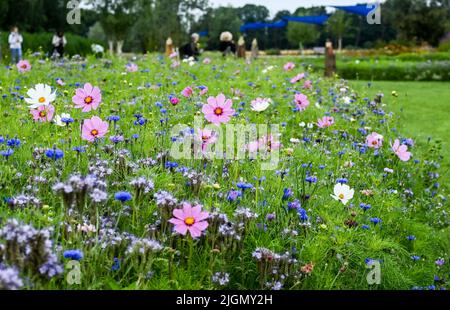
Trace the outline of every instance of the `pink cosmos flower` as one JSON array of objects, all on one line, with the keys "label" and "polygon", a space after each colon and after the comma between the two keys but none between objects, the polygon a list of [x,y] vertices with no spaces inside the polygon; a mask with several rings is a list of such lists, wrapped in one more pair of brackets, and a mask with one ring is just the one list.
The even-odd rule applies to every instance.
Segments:
[{"label": "pink cosmos flower", "polygon": [[272,135],[266,135],[268,136],[264,136],[258,140],[250,142],[247,146],[248,152],[253,153],[259,150],[270,152],[278,149],[281,147],[281,143],[275,139]]},{"label": "pink cosmos flower", "polygon": [[291,83],[293,84],[299,81],[305,77],[305,74],[303,73],[301,73],[297,75],[290,80]]},{"label": "pink cosmos flower", "polygon": [[209,129],[205,128],[206,129],[198,129],[197,138],[202,144],[202,151],[205,151],[208,145],[213,144],[217,141],[217,136],[215,132]]},{"label": "pink cosmos flower", "polygon": [[82,108],[82,112],[88,112],[92,110],[96,110],[99,105],[100,105],[102,98],[100,89],[97,87],[93,87],[90,83],[86,83],[83,89],[81,88],[77,89],[75,96],[72,97],[72,101],[74,102],[76,108]]},{"label": "pink cosmos flower", "polygon": [[207,100],[207,104],[203,105],[202,111],[205,116],[206,120],[216,125],[229,122],[230,118],[236,112],[232,107],[232,99],[226,99],[225,94],[220,94],[216,97],[209,97]]},{"label": "pink cosmos flower", "polygon": [[306,89],[311,89],[312,87],[312,81],[310,80],[306,80],[303,85],[303,88]]},{"label": "pink cosmos flower", "polygon": [[29,61],[27,60],[21,60],[17,63],[16,67],[17,66],[19,72],[22,73],[26,72],[31,70],[31,65]]},{"label": "pink cosmos flower", "polygon": [[170,67],[172,68],[176,68],[180,66],[180,62],[178,61],[173,61]]},{"label": "pink cosmos flower", "polygon": [[181,93],[184,97],[188,98],[193,94],[193,90],[192,87],[188,86],[189,87],[184,88],[182,92]]},{"label": "pink cosmos flower", "polygon": [[175,217],[170,219],[169,222],[175,225],[174,230],[181,235],[185,235],[189,231],[192,238],[196,238],[201,236],[202,231],[206,230],[209,224],[206,220],[210,214],[207,212],[201,212],[202,206],[198,205],[192,207],[189,203],[185,202],[182,209],[173,209],[173,216]]},{"label": "pink cosmos flower", "polygon": [[366,144],[369,148],[373,148],[377,149],[381,147],[383,142],[383,136],[375,132],[372,132],[371,134],[367,136],[366,140]]},{"label": "pink cosmos flower", "polygon": [[138,71],[138,67],[137,65],[133,63],[130,63],[126,65],[125,68],[127,72],[134,72]]},{"label": "pink cosmos flower", "polygon": [[33,120],[43,122],[48,122],[52,120],[55,110],[54,106],[50,104],[46,106],[40,106],[35,109],[29,110],[33,117]]},{"label": "pink cosmos flower", "polygon": [[211,59],[210,58],[206,58],[203,60],[203,64],[210,64],[211,63]]},{"label": "pink cosmos flower", "polygon": [[295,64],[291,62],[289,62],[285,64],[283,68],[284,68],[285,71],[290,71],[294,69],[295,68]]},{"label": "pink cosmos flower", "polygon": [[95,116],[94,116],[90,119],[88,119],[84,120],[82,128],[82,139],[90,142],[94,142],[95,140],[104,136],[108,131],[108,126],[109,128],[108,122],[106,122],[102,121],[99,117]]},{"label": "pink cosmos flower", "polygon": [[56,81],[56,83],[60,86],[65,86],[65,82],[61,79],[59,77]]},{"label": "pink cosmos flower", "polygon": [[407,145],[402,144],[401,146],[400,143],[399,139],[394,140],[394,144],[391,144],[391,148],[394,153],[398,156],[400,160],[405,162],[410,160],[412,154],[409,151],[408,153],[408,149]]},{"label": "pink cosmos flower", "polygon": [[318,119],[317,124],[318,127],[320,128],[324,128],[329,127],[334,124],[334,119],[333,117],[325,116],[320,119]]},{"label": "pink cosmos flower", "polygon": [[176,52],[172,52],[169,56],[170,59],[176,58],[178,55],[178,53]]},{"label": "pink cosmos flower", "polygon": [[206,94],[208,91],[208,87],[204,86],[200,86],[198,87],[200,90],[199,94],[202,96]]},{"label": "pink cosmos flower", "polygon": [[297,108],[301,111],[305,110],[309,105],[310,104],[308,99],[306,95],[297,93],[296,95],[295,93],[295,101]]}]

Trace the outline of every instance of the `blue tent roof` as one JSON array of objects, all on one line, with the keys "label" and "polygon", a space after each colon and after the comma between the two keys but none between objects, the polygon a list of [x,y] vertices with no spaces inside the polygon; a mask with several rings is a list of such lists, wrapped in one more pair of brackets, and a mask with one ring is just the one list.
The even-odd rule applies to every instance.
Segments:
[{"label": "blue tent roof", "polygon": [[313,24],[317,24],[321,25],[325,23],[329,18],[331,16],[327,15],[320,15],[318,16],[285,16],[284,15],[283,20],[288,21],[306,23]]},{"label": "blue tent roof", "polygon": [[247,30],[251,30],[269,28],[281,28],[286,27],[287,23],[287,22],[283,20],[273,23],[266,23],[260,22],[244,24],[244,25],[240,27],[240,31],[242,32],[246,32]]},{"label": "blue tent roof", "polygon": [[198,32],[198,33],[200,37],[204,37],[208,36],[208,30],[206,30],[202,31]]},{"label": "blue tent roof", "polygon": [[364,4],[352,6],[332,6],[337,9],[344,10],[344,11],[360,15],[366,16],[375,8],[376,4],[375,3],[373,4]]}]

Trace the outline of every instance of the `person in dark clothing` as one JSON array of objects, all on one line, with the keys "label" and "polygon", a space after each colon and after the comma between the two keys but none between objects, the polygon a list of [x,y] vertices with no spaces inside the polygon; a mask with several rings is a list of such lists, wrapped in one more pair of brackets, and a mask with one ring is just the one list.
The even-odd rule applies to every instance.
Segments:
[{"label": "person in dark clothing", "polygon": [[196,61],[198,60],[198,56],[200,56],[199,45],[199,36],[197,33],[193,33],[191,37],[191,42],[184,45],[180,48],[180,56],[185,59],[193,57]]},{"label": "person in dark clothing", "polygon": [[57,55],[62,58],[64,54],[64,48],[67,43],[67,41],[65,37],[63,32],[59,31],[53,36],[52,43],[54,47],[53,55]]},{"label": "person in dark clothing", "polygon": [[236,53],[236,44],[234,43],[232,34],[229,32],[222,32],[220,36],[220,42],[219,49],[224,57],[228,55],[228,54],[235,55]]}]

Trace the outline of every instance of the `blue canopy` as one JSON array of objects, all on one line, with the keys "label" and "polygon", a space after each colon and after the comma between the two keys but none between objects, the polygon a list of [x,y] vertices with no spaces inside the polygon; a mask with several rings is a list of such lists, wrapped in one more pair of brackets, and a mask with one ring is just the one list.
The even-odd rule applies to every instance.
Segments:
[{"label": "blue canopy", "polygon": [[200,37],[204,37],[208,36],[208,30],[206,30],[202,31],[198,32],[198,33]]},{"label": "blue canopy", "polygon": [[268,28],[281,28],[286,27],[287,23],[286,21],[282,20],[274,23],[266,23],[260,22],[244,24],[244,25],[240,27],[240,31],[242,32],[246,32],[248,30],[252,30]]},{"label": "blue canopy", "polygon": [[352,13],[364,16],[366,16],[378,5],[374,3],[375,4],[364,4],[352,6],[333,6],[334,8],[346,11]]},{"label": "blue canopy", "polygon": [[319,15],[317,16],[285,16],[284,15],[283,20],[288,21],[306,23],[313,24],[317,24],[321,25],[325,23],[329,18],[331,16],[327,15]]}]

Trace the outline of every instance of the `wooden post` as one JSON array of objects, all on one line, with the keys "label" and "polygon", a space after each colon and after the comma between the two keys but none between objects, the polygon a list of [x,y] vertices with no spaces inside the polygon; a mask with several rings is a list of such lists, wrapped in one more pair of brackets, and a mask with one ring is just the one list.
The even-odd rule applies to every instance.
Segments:
[{"label": "wooden post", "polygon": [[238,41],[237,56],[239,58],[246,58],[246,54],[245,41],[243,37],[241,36]]},{"label": "wooden post", "polygon": [[174,51],[173,42],[171,38],[172,37],[168,37],[166,41],[165,51],[165,55],[168,57],[172,54],[173,54]]},{"label": "wooden post", "polygon": [[336,56],[333,49],[332,42],[328,40],[327,40],[326,44],[325,59],[325,76],[327,77],[333,77],[336,71]]},{"label": "wooden post", "polygon": [[251,52],[251,59],[253,60],[257,58],[258,58],[259,52],[257,39],[256,38],[252,41]]}]

